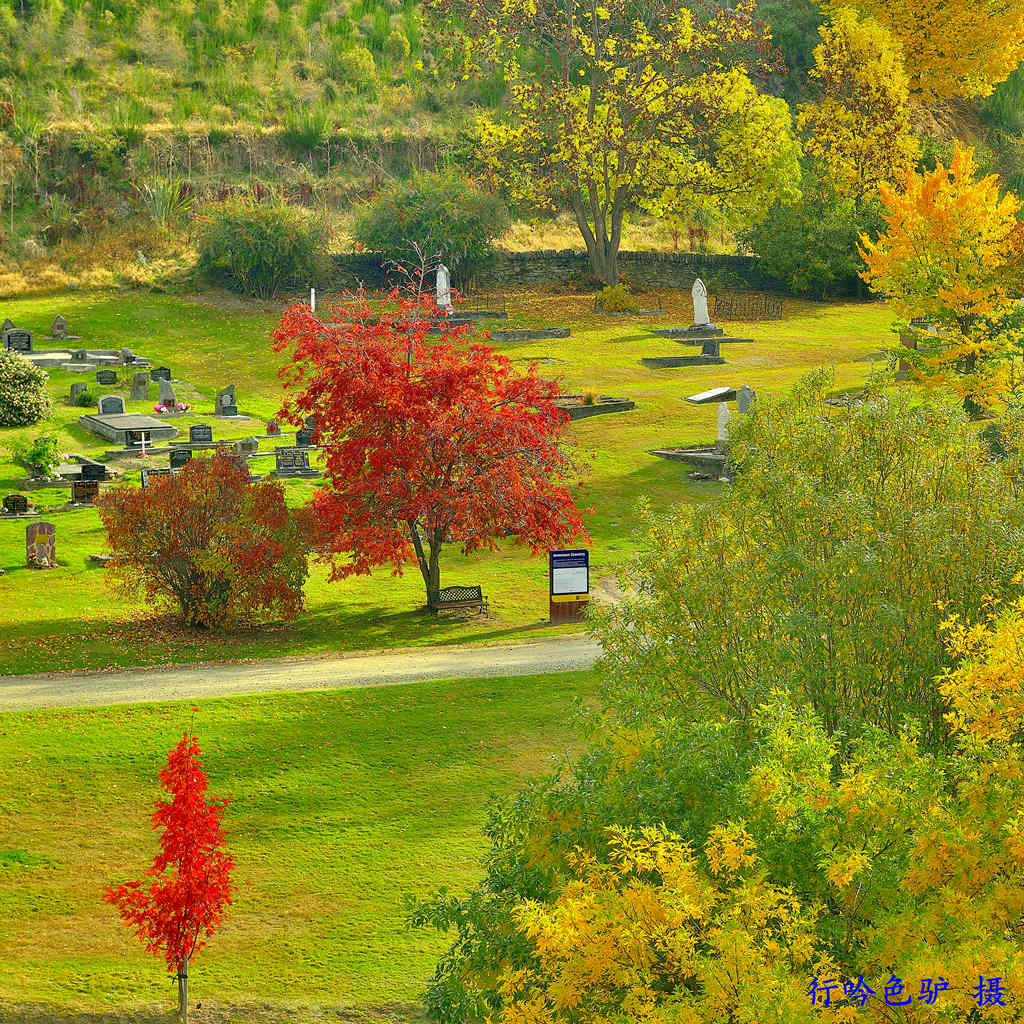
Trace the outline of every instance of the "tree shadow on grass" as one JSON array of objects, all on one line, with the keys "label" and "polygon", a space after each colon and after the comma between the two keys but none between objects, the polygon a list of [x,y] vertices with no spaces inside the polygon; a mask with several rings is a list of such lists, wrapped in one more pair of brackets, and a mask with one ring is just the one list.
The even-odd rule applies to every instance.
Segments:
[{"label": "tree shadow on grass", "polygon": [[[234,1004],[211,1003],[200,1000],[190,1008],[189,1024],[326,1024],[330,1022],[349,1022],[361,1024],[424,1024],[427,1020],[423,1006],[413,1003],[399,1003],[376,1006],[323,1006],[314,1008],[295,1005],[275,1005],[268,1003]],[[8,1004],[3,1007],[3,1024],[177,1024],[178,1018],[175,1010],[149,1007],[100,1011],[83,1011],[29,1004]]]}]

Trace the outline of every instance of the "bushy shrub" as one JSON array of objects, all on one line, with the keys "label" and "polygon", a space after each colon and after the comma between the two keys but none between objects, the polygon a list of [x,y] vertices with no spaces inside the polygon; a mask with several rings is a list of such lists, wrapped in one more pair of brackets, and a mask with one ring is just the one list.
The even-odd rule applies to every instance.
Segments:
[{"label": "bushy shrub", "polygon": [[59,461],[57,437],[45,435],[37,437],[27,444],[16,445],[14,454],[16,462],[28,469],[33,478],[41,478],[49,476]]},{"label": "bushy shrub", "polygon": [[509,229],[509,213],[500,197],[482,190],[456,172],[424,172],[407,181],[396,183],[357,210],[353,231],[356,241],[370,250],[380,252],[399,262],[410,259],[411,243],[418,244],[427,257],[438,253],[451,271],[454,285],[464,287],[493,257],[493,240]]},{"label": "bushy shrub", "polygon": [[410,42],[403,31],[396,28],[389,33],[385,41],[385,50],[389,57],[397,63],[404,61],[410,55]]},{"label": "bushy shrub", "polygon": [[601,308],[607,312],[635,312],[639,311],[639,305],[624,283],[619,283],[613,286],[607,286],[600,292],[598,300]]},{"label": "bushy shrub", "polygon": [[793,294],[819,298],[847,294],[860,294],[863,287],[858,275],[863,266],[857,247],[860,233],[876,234],[882,225],[880,209],[875,201],[866,202],[858,207],[852,198],[840,196],[812,171],[805,174],[800,199],[794,203],[777,203],[772,206],[764,220],[743,234],[743,241],[760,259],[760,265],[764,272],[784,282]]},{"label": "bushy shrub", "polygon": [[266,611],[292,620],[301,608],[303,587],[308,574],[306,516],[288,511],[281,482],[271,480],[251,482],[244,460],[220,450],[210,458],[193,458],[174,476],[153,480],[147,488],[119,487],[106,491],[96,503],[112,550],[118,552],[110,566],[111,577],[129,591],[142,590],[148,601],[177,608],[184,623],[195,628],[218,628],[238,619],[249,621],[256,612]]},{"label": "bushy shrub", "polygon": [[78,394],[74,400],[74,405],[80,407],[87,407],[96,405],[98,401],[98,397],[94,391],[87,390]]},{"label": "bushy shrub", "polygon": [[352,86],[357,92],[368,90],[375,84],[377,75],[376,63],[370,50],[360,45],[336,54],[332,62],[332,73],[334,78],[341,83]]},{"label": "bushy shrub", "polygon": [[283,204],[263,205],[234,199],[216,208],[205,224],[200,241],[199,271],[211,281],[237,291],[260,298],[271,298],[283,289],[305,287],[315,280],[326,237],[323,229],[307,211]]},{"label": "bushy shrub", "polygon": [[0,350],[0,426],[7,427],[27,426],[39,422],[49,414],[51,407],[47,386],[48,377],[45,371],[35,366],[28,360],[16,353]]}]

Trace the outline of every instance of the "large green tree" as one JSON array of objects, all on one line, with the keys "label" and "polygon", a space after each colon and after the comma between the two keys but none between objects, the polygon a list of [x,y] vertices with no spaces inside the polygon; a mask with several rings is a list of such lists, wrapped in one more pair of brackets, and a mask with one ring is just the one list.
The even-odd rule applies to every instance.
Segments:
[{"label": "large green tree", "polygon": [[428,0],[437,26],[452,28],[447,51],[459,57],[464,78],[500,66],[509,89],[506,116],[480,118],[478,154],[515,200],[571,210],[585,242],[594,274],[612,285],[618,278],[617,259],[626,213],[637,208],[659,215],[676,215],[681,210],[716,211],[733,221],[756,220],[776,195],[794,194],[798,182],[797,147],[786,102],[759,92],[753,78],[772,69],[766,29],[753,19],[754,3],[744,0],[731,10],[703,4],[692,10],[664,0],[651,0],[639,7],[631,0],[607,0],[603,3],[555,0],[514,0],[498,5],[482,0]]}]

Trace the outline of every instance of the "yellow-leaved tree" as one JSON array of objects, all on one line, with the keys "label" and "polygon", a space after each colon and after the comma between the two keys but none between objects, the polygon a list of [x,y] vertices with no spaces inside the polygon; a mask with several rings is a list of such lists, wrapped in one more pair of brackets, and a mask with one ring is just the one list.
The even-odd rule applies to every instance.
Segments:
[{"label": "yellow-leaved tree", "polygon": [[956,145],[949,168],[939,164],[931,171],[908,170],[897,187],[880,184],[886,228],[877,240],[861,237],[861,254],[868,269],[861,275],[874,291],[886,296],[904,322],[916,317],[926,319],[936,328],[936,333],[918,333],[916,357],[903,352],[923,376],[939,375],[953,384],[969,404],[990,405],[1006,380],[1003,370],[1019,345],[1017,303],[1020,269],[1020,228],[1015,215],[1021,204],[1013,193],[1001,194],[997,176],[977,177],[972,149]]},{"label": "yellow-leaved tree", "polygon": [[986,96],[1015,69],[1024,57],[1024,0],[855,0],[820,0],[822,8],[831,15],[844,8],[852,8],[863,15],[875,18],[889,29],[902,46],[912,92],[923,99]]},{"label": "yellow-leaved tree", "polygon": [[651,0],[640,7],[630,0],[607,0],[597,4],[580,0],[429,0],[436,27],[453,29],[445,51],[460,58],[464,78],[489,68],[500,70],[507,84],[507,115],[501,119],[481,118],[478,130],[480,156],[494,177],[518,200],[571,211],[584,239],[594,274],[610,284],[616,283],[622,228],[627,211],[639,208],[660,216],[676,216],[681,210],[715,212],[734,222],[758,220],[775,198],[797,194],[798,151],[786,102],[759,92],[751,77],[772,67],[766,29],[753,19],[754,0],[741,0],[734,8],[714,9],[704,18],[670,0]]},{"label": "yellow-leaved tree", "polygon": [[918,145],[912,133],[908,109],[909,88],[900,48],[886,29],[873,18],[859,18],[855,12],[846,8],[835,11],[831,20],[819,29],[822,41],[814,50],[814,64],[808,78],[820,88],[820,100],[800,106],[797,127],[807,134],[804,152],[816,160],[837,196],[851,196],[858,207],[877,192],[878,183],[900,180],[918,156]]},{"label": "yellow-leaved tree", "polygon": [[888,1024],[895,1020],[1024,1021],[1024,806],[1024,600],[997,618],[971,629],[947,622],[951,650],[960,662],[941,682],[956,740],[949,751],[926,753],[911,726],[895,736],[871,730],[843,756],[812,714],[780,699],[762,708],[758,724],[758,755],[748,772],[742,816],[713,826],[701,851],[663,827],[611,828],[602,855],[578,851],[569,861],[570,875],[547,900],[522,900],[512,913],[529,953],[503,975],[499,1024],[722,1024],[819,1024],[824,1021]]}]

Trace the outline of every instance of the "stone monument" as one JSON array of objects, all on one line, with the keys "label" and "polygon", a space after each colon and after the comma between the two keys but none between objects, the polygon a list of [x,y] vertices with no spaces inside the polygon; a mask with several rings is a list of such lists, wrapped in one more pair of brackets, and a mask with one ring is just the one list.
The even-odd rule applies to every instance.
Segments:
[{"label": "stone monument", "polygon": [[755,390],[748,385],[744,385],[736,392],[737,410],[742,415],[752,411],[756,403],[757,398]]},{"label": "stone monument", "polygon": [[236,402],[234,385],[230,385],[217,393],[215,411],[215,415],[219,417],[238,417],[238,411]]},{"label": "stone monument", "polygon": [[143,371],[134,373],[132,381],[130,396],[130,401],[146,401],[148,398],[150,378],[148,372]]},{"label": "stone monument", "polygon": [[436,303],[439,311],[447,314],[452,312],[453,308],[451,296],[450,279],[449,269],[443,264],[438,266],[436,274]]},{"label": "stone monument", "polygon": [[108,395],[100,398],[98,402],[98,415],[124,415],[126,411],[124,399],[120,396],[112,395]]},{"label": "stone monument", "polygon": [[177,399],[173,388],[169,380],[166,380],[161,377],[157,379],[159,391],[159,403],[165,406],[170,410],[176,409]]},{"label": "stone monument", "polygon": [[729,434],[729,427],[731,416],[728,406],[724,401],[719,404],[717,418],[718,428],[716,446],[716,451],[723,454],[728,450]]},{"label": "stone monument", "polygon": [[29,568],[47,569],[56,567],[55,548],[55,526],[51,523],[40,521],[29,523],[26,528],[26,563]]}]

